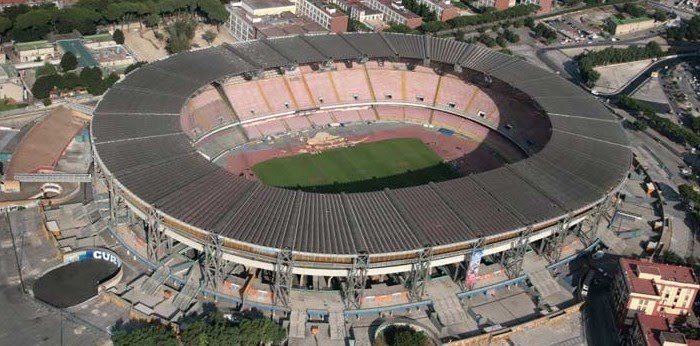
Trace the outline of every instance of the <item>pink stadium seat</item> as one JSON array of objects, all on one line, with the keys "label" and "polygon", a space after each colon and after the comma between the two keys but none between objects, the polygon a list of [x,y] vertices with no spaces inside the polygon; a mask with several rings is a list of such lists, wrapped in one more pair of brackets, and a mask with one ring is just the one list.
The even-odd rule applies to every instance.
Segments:
[{"label": "pink stadium seat", "polygon": [[224,89],[229,100],[233,106],[238,116],[242,120],[246,120],[253,119],[270,112],[270,110],[265,103],[265,101],[258,88],[254,83],[247,82],[238,84],[226,85]]},{"label": "pink stadium seat", "polygon": [[363,121],[376,121],[377,119],[375,111],[372,109],[362,109],[357,111],[360,117]]},{"label": "pink stadium seat", "polygon": [[261,122],[256,123],[256,128],[261,132],[263,136],[272,136],[285,133],[289,130],[285,127],[285,123],[282,120],[274,119],[273,120],[269,120]]},{"label": "pink stadium seat", "polygon": [[343,123],[357,122],[362,121],[362,120],[357,110],[348,110],[346,111],[333,111],[332,113],[338,122]]},{"label": "pink stadium seat", "polygon": [[195,145],[196,149],[207,155],[212,159],[224,151],[233,148],[246,142],[241,130],[237,127],[233,127],[213,134],[204,139]]},{"label": "pink stadium seat", "polygon": [[308,116],[308,118],[311,122],[313,124],[316,126],[325,126],[329,124],[337,122],[332,119],[330,114],[326,112],[317,112]]},{"label": "pink stadium seat", "polygon": [[249,139],[252,140],[258,139],[263,137],[262,133],[260,131],[257,127],[256,125],[250,124],[246,124],[242,126],[245,130]]},{"label": "pink stadium seat", "polygon": [[331,72],[337,88],[341,102],[349,103],[361,101],[367,101],[372,100],[366,76],[361,66],[356,66],[352,69],[348,69],[343,66],[341,69]]},{"label": "pink stadium seat", "polygon": [[432,124],[436,126],[451,129],[456,131],[461,125],[461,120],[457,116],[437,110],[433,112],[433,119]]},{"label": "pink stadium seat", "polygon": [[[405,72],[406,84],[406,101],[413,102],[423,103],[431,105],[433,104],[437,87],[439,76],[431,70],[427,72]],[[424,99],[421,102],[420,98]]]},{"label": "pink stadium seat", "polygon": [[481,91],[478,91],[471,103],[469,107],[466,111],[467,114],[475,116],[479,116],[481,115],[483,119],[488,121],[497,126],[498,122],[494,120],[493,114],[498,111],[498,109],[495,103],[490,96]]},{"label": "pink stadium seat", "polygon": [[430,121],[431,110],[426,108],[411,107],[407,107],[404,109],[405,117],[405,121],[410,122],[421,124],[428,124]]},{"label": "pink stadium seat", "polygon": [[295,106],[292,98],[285,83],[285,80],[281,77],[274,78],[256,81],[258,84],[270,107],[272,112],[277,113],[293,110]]},{"label": "pink stadium seat", "polygon": [[313,73],[308,73],[304,75],[305,78],[314,101],[318,106],[322,106],[324,104],[336,104],[340,101],[336,97],[337,90],[335,90],[333,82],[331,81],[332,75],[326,72],[315,72]]},{"label": "pink stadium seat", "polygon": [[438,94],[436,100],[436,105],[452,107],[460,111],[464,111],[468,104],[472,96],[478,89],[474,86],[454,77],[444,76],[441,81]]},{"label": "pink stadium seat", "polygon": [[373,89],[377,100],[403,100],[402,91],[402,84],[401,77],[402,71],[382,69],[384,70],[373,69],[368,70],[368,71]]},{"label": "pink stadium seat", "polygon": [[404,107],[398,106],[389,106],[381,105],[375,107],[377,111],[379,118],[383,120],[394,121],[404,120]]},{"label": "pink stadium seat", "polygon": [[292,94],[297,104],[298,109],[306,109],[315,107],[315,104],[311,95],[310,95],[303,78],[301,75],[296,75],[294,76],[284,77],[287,81]]},{"label": "pink stadium seat", "polygon": [[312,125],[309,121],[305,116],[293,116],[295,117],[291,117],[284,119],[287,124],[292,131],[299,131],[308,129],[312,127]]},{"label": "pink stadium seat", "polygon": [[203,132],[207,132],[212,129],[226,123],[229,123],[235,120],[228,107],[220,97],[217,91],[213,88],[208,88],[192,98],[187,106],[191,120],[190,124]]},{"label": "pink stadium seat", "polygon": [[180,121],[181,127],[185,133],[186,133],[190,136],[194,136],[197,132],[201,131],[196,125],[194,121],[192,112],[188,104],[184,108],[182,113],[180,117]]}]

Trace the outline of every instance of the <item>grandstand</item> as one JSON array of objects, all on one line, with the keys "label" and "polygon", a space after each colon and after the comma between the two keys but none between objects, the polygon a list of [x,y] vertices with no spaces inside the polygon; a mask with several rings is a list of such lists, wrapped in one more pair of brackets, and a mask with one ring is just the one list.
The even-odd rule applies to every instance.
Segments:
[{"label": "grandstand", "polygon": [[[414,301],[423,296],[420,285],[434,267],[448,267],[457,272],[475,249],[501,257],[506,265],[521,259],[529,243],[538,242],[562,246],[559,234],[578,234],[588,245],[596,239],[597,223],[624,179],[632,159],[622,129],[604,105],[565,80],[521,60],[474,45],[439,38],[398,34],[371,33],[298,36],[232,44],[178,54],[132,72],[105,95],[96,108],[91,130],[96,164],[110,182],[113,214],[129,213],[146,221],[145,238],[150,259],[157,261],[169,252],[164,237],[205,253],[203,282],[214,289],[228,276],[232,263],[263,274],[274,288],[273,303],[286,305],[284,297],[306,277],[340,280],[347,306],[359,307],[368,276],[402,275]],[[365,122],[403,122],[443,128],[482,143],[492,143],[503,156],[528,156],[508,165],[451,180],[411,187],[359,193],[317,194],[272,187],[229,172],[210,161],[225,152],[273,136],[359,120]]]}]

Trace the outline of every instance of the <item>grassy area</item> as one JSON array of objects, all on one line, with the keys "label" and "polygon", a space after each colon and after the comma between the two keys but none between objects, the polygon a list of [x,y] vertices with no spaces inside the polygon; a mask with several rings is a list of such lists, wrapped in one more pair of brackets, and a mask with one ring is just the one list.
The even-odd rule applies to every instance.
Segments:
[{"label": "grassy area", "polygon": [[442,162],[441,158],[420,140],[411,138],[401,138],[361,144],[351,148],[332,149],[319,154],[302,154],[289,157],[277,158],[262,162],[252,167],[255,174],[263,182],[269,185],[290,188],[297,188],[305,191],[330,193],[335,192],[358,192],[410,186],[451,179],[459,176],[450,166]]},{"label": "grassy area", "polygon": [[8,100],[4,99],[0,99],[0,112],[14,109],[26,107],[28,105],[24,104],[10,103]]}]

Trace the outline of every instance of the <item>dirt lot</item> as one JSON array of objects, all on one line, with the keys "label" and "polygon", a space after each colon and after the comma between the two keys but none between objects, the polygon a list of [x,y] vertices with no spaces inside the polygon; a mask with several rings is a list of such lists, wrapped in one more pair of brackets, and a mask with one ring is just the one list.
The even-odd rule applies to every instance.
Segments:
[{"label": "dirt lot", "polygon": [[[163,42],[156,39],[153,30],[145,27],[141,28],[138,24],[122,28],[125,34],[125,44],[135,55],[137,60],[142,61],[154,61],[165,57],[169,54],[165,49],[167,34]],[[199,24],[192,42],[193,47],[206,47],[210,45],[201,37],[208,29],[218,34],[212,45],[219,45],[223,43],[231,43],[236,41],[227,31],[222,28],[217,30],[216,26],[204,24]],[[159,28],[158,31],[165,34],[165,28]]]},{"label": "dirt lot", "polygon": [[165,49],[165,42],[162,42],[156,39],[152,30],[147,28],[140,29],[139,27],[132,27],[125,30],[125,45],[135,54],[135,58],[139,61],[148,61],[148,62],[160,59],[168,55],[167,51]]},{"label": "dirt lot", "polygon": [[594,69],[600,73],[601,77],[596,84],[595,89],[606,92],[614,92],[623,86],[641,71],[652,63],[652,59],[647,59],[645,60],[637,61],[626,63],[596,67]]}]

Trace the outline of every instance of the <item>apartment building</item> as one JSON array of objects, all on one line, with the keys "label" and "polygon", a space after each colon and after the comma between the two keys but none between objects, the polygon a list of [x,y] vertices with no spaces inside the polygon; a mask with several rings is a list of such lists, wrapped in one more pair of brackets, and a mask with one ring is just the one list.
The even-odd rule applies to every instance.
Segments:
[{"label": "apartment building", "polygon": [[296,0],[297,9],[296,10],[298,15],[306,17],[317,23],[324,28],[335,33],[341,33],[347,31],[349,21],[349,17],[345,13],[341,11],[334,5],[328,2],[323,2],[319,0]]},{"label": "apartment building", "polygon": [[387,23],[402,24],[407,26],[412,29],[420,27],[423,22],[422,17],[406,9],[402,4],[400,0],[368,0],[366,3],[369,8],[376,10],[384,14],[384,21]]},{"label": "apartment building", "polygon": [[623,258],[619,261],[621,270],[613,282],[613,297],[615,308],[615,314],[619,324],[624,327],[632,325],[636,315],[642,315],[657,316],[667,318],[672,324],[678,317],[688,315],[691,311],[700,287],[692,269],[688,267],[654,263],[631,259]]},{"label": "apartment building", "polygon": [[540,8],[537,13],[538,15],[550,13],[553,7],[553,0],[477,0],[474,5],[478,8],[492,7],[498,10],[504,10],[517,5],[521,5],[534,4],[539,6]]},{"label": "apartment building", "polygon": [[224,28],[230,32],[233,37],[240,41],[308,33],[310,34],[328,32],[324,27],[308,18],[297,15],[297,4],[287,0],[240,0],[242,1],[227,3],[226,8],[229,13],[229,19],[223,24]]},{"label": "apartment building", "polygon": [[447,21],[456,17],[459,16],[459,9],[451,3],[451,0],[417,0],[418,3],[427,6],[430,10],[436,14],[438,20],[443,21]]},{"label": "apartment building", "polygon": [[669,323],[668,319],[664,317],[639,314],[635,317],[633,325],[629,332],[619,342],[626,346],[700,346],[700,340],[687,339],[683,334],[673,331],[673,327]]}]

